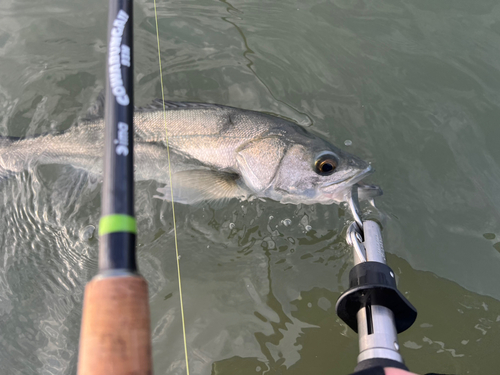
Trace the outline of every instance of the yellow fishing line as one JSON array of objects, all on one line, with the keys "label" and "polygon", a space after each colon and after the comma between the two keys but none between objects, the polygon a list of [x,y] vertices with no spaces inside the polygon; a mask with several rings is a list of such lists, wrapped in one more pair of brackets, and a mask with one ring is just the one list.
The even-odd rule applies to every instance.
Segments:
[{"label": "yellow fishing line", "polygon": [[175,210],[173,198],[173,190],[171,166],[169,147],[168,132],[167,128],[164,92],[162,72],[161,56],[160,49],[160,44],[157,13],[156,0],[154,0],[154,8],[156,31],[159,63],[160,77],[163,111],[163,115],[165,127],[166,141],[167,150],[168,168],[172,205],[172,210],[174,234],[174,239],[176,256],[176,260],[178,276],[178,285],[179,289],[180,305],[182,325],[184,345],[186,369],[187,375],[190,375],[189,368],[186,331],[185,326],[185,322],[182,291],[181,278],[180,263],[178,246],[176,224]]}]

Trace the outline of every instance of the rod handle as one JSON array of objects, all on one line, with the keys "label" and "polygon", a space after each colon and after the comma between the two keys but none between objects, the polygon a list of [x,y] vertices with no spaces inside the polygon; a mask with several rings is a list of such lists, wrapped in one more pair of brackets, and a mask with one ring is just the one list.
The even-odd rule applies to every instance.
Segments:
[{"label": "rod handle", "polygon": [[150,327],[150,319],[148,299],[148,289],[146,281],[140,276],[127,276],[96,278],[88,283],[85,290],[79,352],[78,375],[122,375],[126,374],[143,375],[152,375]]}]

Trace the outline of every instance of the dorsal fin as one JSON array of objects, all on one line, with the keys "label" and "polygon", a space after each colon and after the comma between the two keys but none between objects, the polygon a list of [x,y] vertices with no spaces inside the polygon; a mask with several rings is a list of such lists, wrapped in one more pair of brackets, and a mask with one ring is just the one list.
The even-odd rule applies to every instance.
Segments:
[{"label": "dorsal fin", "polygon": [[[165,110],[169,111],[172,110],[195,109],[220,109],[225,108],[225,106],[216,104],[192,102],[178,102],[165,100]],[[105,110],[105,92],[103,89],[97,97],[94,103],[87,111],[84,117],[81,118],[82,121],[91,121],[104,118]],[[141,112],[162,111],[163,109],[163,101],[160,99],[154,99],[150,104],[140,107],[134,107],[135,111]]]},{"label": "dorsal fin", "polygon": [[212,108],[215,109],[219,109],[225,107],[220,105],[207,103],[187,102],[181,102],[169,101],[165,100],[164,102],[160,99],[156,99],[148,105],[141,107],[134,108],[138,111],[146,112],[153,111],[163,110],[163,102],[165,105],[165,110],[172,110],[195,109],[208,109]]},{"label": "dorsal fin", "polygon": [[4,144],[7,144],[12,142],[16,142],[21,140],[25,138],[26,137],[8,136],[4,136],[0,135],[0,146],[4,146]]}]

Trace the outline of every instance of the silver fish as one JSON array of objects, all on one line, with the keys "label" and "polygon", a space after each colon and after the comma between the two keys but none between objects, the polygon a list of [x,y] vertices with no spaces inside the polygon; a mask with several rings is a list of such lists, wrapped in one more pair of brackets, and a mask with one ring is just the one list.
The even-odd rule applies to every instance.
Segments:
[{"label": "silver fish", "polygon": [[[340,149],[291,122],[281,118],[258,112],[213,104],[165,102],[165,115],[162,101],[155,101],[151,106],[137,109],[134,115],[134,129],[136,180],[156,180],[168,185],[159,191],[163,194],[160,198],[191,204],[206,200],[268,198],[284,203],[327,204],[343,202],[348,189],[373,171],[368,163]],[[41,136],[13,141],[5,139],[0,140],[0,176],[21,172],[35,164],[68,164],[95,174],[101,174],[104,136],[104,120],[95,116],[78,124],[62,134]],[[169,180],[166,132],[168,134],[172,172],[172,187]],[[380,194],[379,190],[371,188],[367,190],[370,197]]]}]

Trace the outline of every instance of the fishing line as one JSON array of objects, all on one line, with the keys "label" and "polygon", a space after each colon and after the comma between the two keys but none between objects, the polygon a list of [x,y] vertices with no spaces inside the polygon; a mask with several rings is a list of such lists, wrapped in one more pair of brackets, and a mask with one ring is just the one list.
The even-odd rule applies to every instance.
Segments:
[{"label": "fishing line", "polygon": [[187,375],[190,375],[189,368],[185,322],[182,289],[181,281],[180,260],[178,246],[176,222],[175,210],[173,197],[174,197],[173,191],[172,176],[171,163],[169,147],[169,142],[166,118],[164,91],[161,60],[160,45],[157,11],[156,0],[154,0],[154,9],[157,43],[160,77],[163,112],[163,117],[165,126],[166,144],[167,150],[168,168],[172,206],[172,211],[176,259],[178,278],[178,284],[182,325],[184,346],[186,369]]}]

